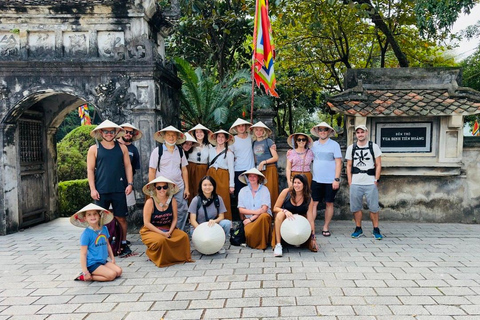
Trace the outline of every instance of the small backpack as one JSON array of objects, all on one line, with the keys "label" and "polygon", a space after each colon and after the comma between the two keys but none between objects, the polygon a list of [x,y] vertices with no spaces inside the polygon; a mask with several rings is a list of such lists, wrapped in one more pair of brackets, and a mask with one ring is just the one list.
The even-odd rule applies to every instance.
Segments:
[{"label": "small backpack", "polygon": [[117,219],[114,218],[111,222],[105,225],[107,228],[110,236],[109,238],[109,242],[113,252],[114,256],[117,256],[121,254],[121,243],[123,236],[123,230],[120,224]]},{"label": "small backpack", "polygon": [[[161,172],[160,171],[160,164],[161,158],[163,154],[163,144],[162,144],[158,146],[158,154],[157,171]],[[182,158],[184,154],[183,148],[181,146],[177,146],[179,152],[180,158],[180,171],[182,168]]]},{"label": "small backpack", "polygon": [[246,238],[244,229],[244,225],[242,221],[241,220],[237,228],[236,229],[232,229],[230,233],[230,241],[231,245],[236,246],[240,246],[245,243],[246,243]]}]

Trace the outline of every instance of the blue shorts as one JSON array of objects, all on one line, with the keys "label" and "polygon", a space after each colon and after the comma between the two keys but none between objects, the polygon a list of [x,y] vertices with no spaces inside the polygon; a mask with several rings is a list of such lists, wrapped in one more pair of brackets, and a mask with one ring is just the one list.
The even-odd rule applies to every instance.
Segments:
[{"label": "blue shorts", "polygon": [[123,192],[118,192],[114,193],[108,193],[100,194],[100,200],[95,200],[95,204],[96,204],[108,210],[112,204],[113,212],[115,217],[126,217],[128,214],[128,210],[126,198],[126,194]]},{"label": "blue shorts", "polygon": [[92,265],[87,267],[87,268],[91,275],[92,273],[93,275],[93,273],[98,267],[106,264],[106,262],[104,263],[97,262]]},{"label": "blue shorts", "polygon": [[363,209],[363,198],[365,195],[366,202],[371,213],[376,213],[380,211],[379,202],[378,188],[375,184],[369,185],[358,185],[352,184],[350,187],[350,208],[351,212],[355,212],[359,211]]},{"label": "blue shorts", "polygon": [[338,190],[333,190],[332,185],[332,183],[319,183],[315,181],[312,181],[311,189],[313,201],[318,202],[324,200],[329,203],[333,203]]}]

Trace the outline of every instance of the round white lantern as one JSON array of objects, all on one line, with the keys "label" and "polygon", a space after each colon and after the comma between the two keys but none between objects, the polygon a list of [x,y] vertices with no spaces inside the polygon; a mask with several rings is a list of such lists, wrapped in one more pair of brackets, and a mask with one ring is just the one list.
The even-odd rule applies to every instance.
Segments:
[{"label": "round white lantern", "polygon": [[225,233],[223,229],[220,225],[216,224],[211,227],[208,226],[208,222],[204,222],[195,228],[192,237],[192,241],[196,250],[203,254],[208,255],[216,253],[222,248],[225,242]]},{"label": "round white lantern", "polygon": [[288,243],[292,245],[300,245],[306,242],[309,238],[311,234],[311,228],[310,224],[306,218],[298,214],[294,214],[292,220],[288,219],[284,220],[281,226],[281,237]]}]

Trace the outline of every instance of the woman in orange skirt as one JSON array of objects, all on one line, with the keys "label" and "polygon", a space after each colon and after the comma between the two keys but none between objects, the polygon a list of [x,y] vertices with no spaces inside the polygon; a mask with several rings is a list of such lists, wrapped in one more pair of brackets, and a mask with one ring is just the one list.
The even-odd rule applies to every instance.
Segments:
[{"label": "woman in orange skirt", "polygon": [[221,196],[228,212],[225,213],[225,219],[232,220],[232,214],[230,198],[230,194],[233,194],[235,185],[234,182],[234,154],[228,149],[228,145],[234,144],[234,137],[224,130],[220,130],[209,135],[209,141],[212,146],[210,149],[209,158],[210,160],[207,175],[212,177],[215,181],[217,186],[216,193]]},{"label": "woman in orange skirt", "polygon": [[274,204],[278,198],[279,192],[279,187],[277,166],[278,156],[273,140],[267,138],[272,134],[272,130],[267,127],[263,122],[260,121],[250,127],[250,130],[253,131],[253,144],[252,144],[256,168],[263,173],[267,182],[265,184],[270,193],[271,203]]},{"label": "woman in orange skirt", "polygon": [[255,168],[253,168],[243,173],[239,176],[239,180],[247,185],[240,190],[238,200],[238,205],[240,217],[243,221],[247,245],[252,248],[265,250],[269,244],[271,239],[271,227],[272,217],[270,197],[269,191],[264,184],[268,181],[263,174]]},{"label": "woman in orange skirt", "polygon": [[213,132],[201,124],[197,124],[197,125],[187,132],[194,137],[197,141],[194,145],[188,159],[189,163],[187,167],[189,183],[189,189],[190,193],[188,203],[192,202],[191,201],[197,194],[199,181],[205,176],[208,168],[209,156],[209,147],[208,136]]},{"label": "woman in orange skirt", "polygon": [[172,197],[178,190],[173,182],[161,176],[153,180],[143,187],[142,191],[150,197],[145,203],[143,213],[144,226],[140,230],[141,241],[147,246],[146,254],[153,263],[159,267],[164,267],[179,263],[192,262],[191,255],[189,237],[185,232],[176,228],[177,220],[177,204],[176,199]]},{"label": "woman in orange skirt", "polygon": [[287,142],[292,149],[288,150],[286,155],[287,159],[286,164],[286,177],[289,189],[292,185],[293,177],[298,174],[302,174],[305,175],[308,181],[308,185],[311,186],[312,179],[311,166],[314,157],[313,153],[310,149],[313,144],[312,138],[302,133],[294,133],[288,137]]}]

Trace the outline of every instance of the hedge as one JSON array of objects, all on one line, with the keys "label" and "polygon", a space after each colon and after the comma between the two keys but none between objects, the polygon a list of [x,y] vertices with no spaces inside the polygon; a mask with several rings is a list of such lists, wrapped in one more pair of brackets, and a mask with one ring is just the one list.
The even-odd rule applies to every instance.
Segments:
[{"label": "hedge", "polygon": [[70,216],[82,208],[86,205],[93,202],[93,201],[90,195],[90,189],[88,183],[88,179],[81,179],[79,180],[74,180],[59,182],[58,187],[59,208],[59,212],[60,216],[65,217]]}]

